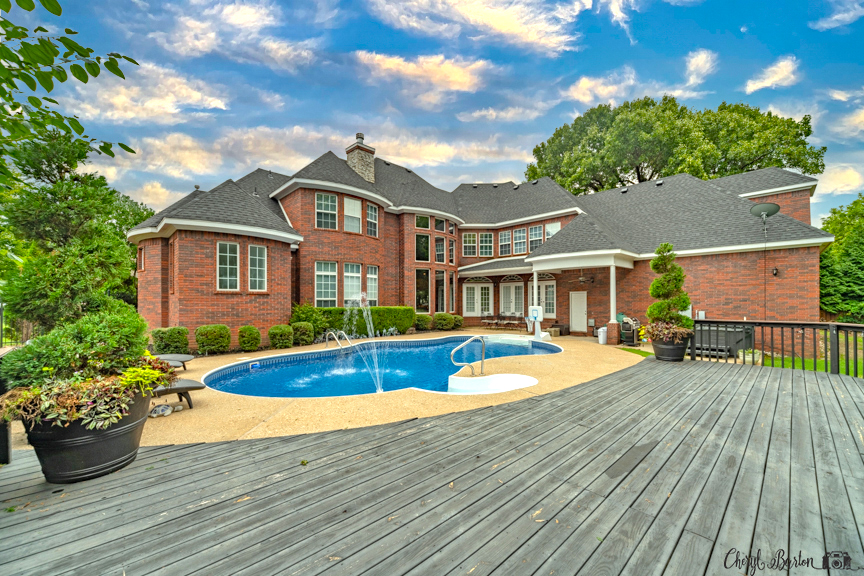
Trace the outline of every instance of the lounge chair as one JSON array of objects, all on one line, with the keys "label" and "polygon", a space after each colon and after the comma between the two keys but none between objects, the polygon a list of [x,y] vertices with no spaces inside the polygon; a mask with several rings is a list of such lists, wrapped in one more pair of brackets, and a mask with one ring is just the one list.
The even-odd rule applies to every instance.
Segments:
[{"label": "lounge chair", "polygon": [[484,313],[482,318],[481,323],[486,325],[490,327],[494,327],[498,325],[498,320],[490,313]]},{"label": "lounge chair", "polygon": [[182,366],[185,371],[187,368],[186,363],[195,359],[195,356],[188,354],[164,354],[155,356],[160,359],[167,362],[171,366],[177,368]]},{"label": "lounge chair", "polygon": [[177,381],[169,387],[159,386],[153,390],[153,397],[160,397],[172,394],[177,394],[180,402],[185,399],[190,410],[193,406],[189,392],[206,388],[203,383],[189,379],[183,379]]}]

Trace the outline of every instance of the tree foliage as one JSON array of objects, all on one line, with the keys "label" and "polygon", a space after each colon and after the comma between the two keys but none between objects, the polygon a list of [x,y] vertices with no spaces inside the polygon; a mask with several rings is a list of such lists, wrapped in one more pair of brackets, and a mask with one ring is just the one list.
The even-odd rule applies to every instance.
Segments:
[{"label": "tree foliage", "polygon": [[[87,83],[89,79],[98,77],[103,69],[121,78],[126,79],[119,65],[122,60],[138,65],[132,58],[113,52],[103,56],[94,55],[94,50],[81,45],[70,37],[78,33],[66,27],[64,35],[52,34],[41,25],[32,30],[14,23],[5,16],[12,11],[12,1],[0,0],[0,104],[0,184],[9,186],[18,179],[8,164],[8,159],[18,157],[20,143],[33,139],[50,128],[72,136],[79,146],[113,157],[113,143],[95,140],[84,133],[84,128],[75,116],[64,116],[54,109],[59,103],[48,95],[55,89],[55,82],[64,83],[71,77],[80,82]],[[63,13],[58,0],[39,0],[40,4],[51,14],[58,17]],[[26,11],[32,11],[36,8],[33,0],[14,0],[18,7]],[[119,147],[128,152],[135,153],[126,144],[118,143]]]},{"label": "tree foliage", "polygon": [[686,277],[682,268],[675,261],[676,255],[673,251],[673,244],[663,243],[655,251],[656,257],[651,260],[650,269],[661,276],[653,280],[649,288],[650,295],[657,301],[650,305],[646,313],[650,323],[667,323],[689,329],[693,329],[693,320],[679,313],[690,307],[691,303],[689,296],[683,289],[684,282]]},{"label": "tree foliage", "polygon": [[680,104],[670,95],[658,100],[647,97],[615,106],[605,104],[591,108],[573,122],[557,129],[551,138],[534,148],[535,162],[528,165],[526,176],[529,180],[548,175],[574,194],[584,194],[686,172],[702,179],[716,178],[766,167],[782,167],[798,169],[806,174],[818,174],[824,170],[824,148],[811,147],[806,140],[812,133],[809,115],[799,121],[781,117],[742,103],[734,104],[723,103],[716,109],[694,110]]},{"label": "tree foliage", "polygon": [[846,239],[852,232],[864,230],[864,193],[859,193],[857,198],[849,204],[830,209],[830,214],[823,220],[822,229],[835,236],[835,241],[830,248],[830,250],[842,251],[845,244]]},{"label": "tree foliage", "polygon": [[835,242],[821,255],[820,276],[820,305],[823,310],[839,315],[838,320],[846,322],[864,323],[864,194],[860,194],[849,205],[831,209],[831,213],[823,222],[823,229],[835,236]]}]

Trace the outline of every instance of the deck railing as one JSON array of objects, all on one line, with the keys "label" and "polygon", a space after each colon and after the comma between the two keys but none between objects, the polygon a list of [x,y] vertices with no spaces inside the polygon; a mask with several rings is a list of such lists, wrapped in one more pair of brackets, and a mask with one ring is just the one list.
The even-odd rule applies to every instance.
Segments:
[{"label": "deck railing", "polygon": [[698,359],[751,364],[766,366],[794,368],[860,377],[864,377],[864,325],[820,322],[736,321],[724,320],[695,320],[694,332],[690,346],[690,357],[694,360]]}]

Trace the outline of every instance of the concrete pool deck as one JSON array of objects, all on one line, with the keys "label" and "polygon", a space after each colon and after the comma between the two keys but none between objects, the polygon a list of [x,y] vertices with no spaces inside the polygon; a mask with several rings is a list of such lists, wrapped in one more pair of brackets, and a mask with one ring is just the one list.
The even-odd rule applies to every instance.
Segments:
[{"label": "concrete pool deck", "polygon": [[[568,388],[635,365],[643,357],[612,346],[602,346],[586,339],[564,336],[551,339],[564,350],[559,354],[491,359],[485,362],[486,374],[522,374],[538,378],[538,385],[508,392],[478,395],[451,395],[408,389],[376,394],[327,398],[267,398],[234,395],[207,389],[191,393],[195,408],[190,411],[184,402],[182,410],[169,416],[149,419],[143,433],[141,445],[181,444],[272,437],[362,427],[469,410],[521,400]],[[188,364],[189,370],[178,370],[179,377],[200,380],[210,370],[244,359],[250,359],[290,352],[312,351],[325,348],[322,344],[283,350],[268,350],[197,358]],[[395,337],[391,339],[428,339],[445,336],[482,334],[487,335],[517,334],[517,331],[472,329],[449,332],[430,332]],[[29,448],[22,423],[17,421],[13,425],[13,449]],[[151,405],[162,404],[178,405],[176,394],[151,401]],[[471,375],[466,366],[458,373],[462,376]],[[479,361],[475,365],[479,374]]]}]

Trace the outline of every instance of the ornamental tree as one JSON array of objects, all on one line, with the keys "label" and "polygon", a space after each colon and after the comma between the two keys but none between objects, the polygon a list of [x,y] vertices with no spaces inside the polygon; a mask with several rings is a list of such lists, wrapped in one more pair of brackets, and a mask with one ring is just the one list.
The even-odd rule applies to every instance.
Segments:
[{"label": "ornamental tree", "polygon": [[683,289],[684,282],[686,277],[682,267],[675,263],[676,254],[674,253],[672,244],[662,243],[655,251],[656,257],[650,261],[650,269],[661,276],[653,280],[649,288],[650,295],[657,301],[649,306],[646,314],[650,323],[665,323],[691,330],[694,324],[692,319],[679,313],[689,308],[691,304],[689,296]]}]

